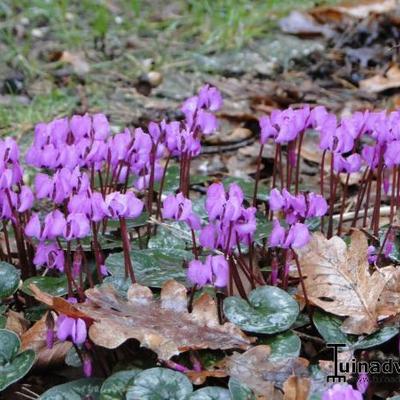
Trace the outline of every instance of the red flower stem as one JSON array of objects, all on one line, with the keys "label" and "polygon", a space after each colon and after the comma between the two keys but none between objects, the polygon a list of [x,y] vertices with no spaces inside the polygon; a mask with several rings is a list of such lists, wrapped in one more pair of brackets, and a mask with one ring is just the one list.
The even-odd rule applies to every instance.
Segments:
[{"label": "red flower stem", "polygon": [[400,202],[400,166],[397,166],[397,180],[396,197],[396,212],[397,214],[398,210]]},{"label": "red flower stem", "polygon": [[370,171],[368,167],[365,170],[361,179],[361,183],[362,185],[361,190],[358,191],[355,209],[355,212],[351,227],[355,227],[357,223],[359,213],[366,191],[368,184],[368,173],[370,173]]},{"label": "red flower stem", "polygon": [[383,147],[381,147],[380,151],[380,155],[378,168],[377,179],[377,186],[375,202],[372,220],[371,221],[371,229],[373,229],[374,235],[377,236],[378,234],[379,228],[380,212],[381,200],[382,184],[383,168],[384,164],[383,153]]},{"label": "red flower stem", "polygon": [[136,283],[136,279],[135,277],[131,259],[130,254],[130,245],[127,228],[125,218],[121,217],[119,218],[123,245],[124,256],[125,262],[125,279],[129,276],[132,282],[132,283]]},{"label": "red flower stem", "polygon": [[297,195],[299,191],[299,185],[300,169],[301,149],[305,131],[302,131],[299,137],[297,153],[296,157],[296,168],[295,187],[295,195]]},{"label": "red flower stem", "polygon": [[264,147],[263,143],[260,147],[259,154],[258,154],[256,171],[255,182],[253,198],[253,207],[256,207],[257,201],[257,197],[258,185],[260,177],[260,171],[262,155]]},{"label": "red flower stem", "polygon": [[162,361],[161,361],[166,367],[182,373],[185,373],[190,371],[191,370],[186,367],[171,360],[164,360]]},{"label": "red flower stem", "polygon": [[248,301],[247,296],[243,286],[239,275],[235,264],[232,256],[230,256],[229,259],[229,263],[231,266],[231,268],[233,279],[240,295],[240,296]]},{"label": "red flower stem", "polygon": [[192,250],[196,260],[198,260],[199,255],[198,252],[198,248],[197,248],[195,232],[192,227],[191,229],[192,245]]},{"label": "red flower stem", "polygon": [[65,265],[65,272],[67,277],[68,297],[73,297],[73,293],[72,282],[73,280],[71,272],[71,244],[69,240],[67,243],[67,255]]},{"label": "red flower stem", "polygon": [[368,212],[370,199],[370,195],[372,183],[373,173],[372,168],[369,175],[369,178],[367,184],[366,200],[364,206],[364,211],[363,222],[362,226],[365,227],[367,222]]},{"label": "red flower stem", "polygon": [[6,224],[7,224],[4,220],[3,223],[3,232],[6,246],[8,262],[11,263],[12,261],[12,257],[10,245],[9,239],[8,232]]},{"label": "red flower stem", "polygon": [[393,222],[394,213],[395,199],[395,194],[397,179],[397,168],[394,166],[392,169],[392,184],[390,200],[390,224],[394,223]]},{"label": "red flower stem", "polygon": [[80,249],[82,253],[83,265],[83,267],[86,273],[87,278],[89,283],[89,287],[91,288],[95,287],[94,286],[93,278],[88,267],[87,259],[84,250],[78,238],[78,244]]},{"label": "red flower stem", "polygon": [[377,265],[382,255],[382,253],[386,244],[388,238],[392,228],[392,225],[390,225],[385,235],[382,245],[380,247],[379,251],[377,255],[376,261],[376,265]]},{"label": "red flower stem", "polygon": [[157,206],[156,217],[157,220],[160,217],[161,213],[162,194],[165,180],[168,167],[171,158],[171,154],[168,154],[162,177],[160,182],[160,186],[159,190]]},{"label": "red flower stem", "polygon": [[345,207],[346,200],[348,188],[349,181],[350,177],[350,173],[347,173],[346,180],[343,190],[342,197],[342,201],[340,211],[340,215],[338,227],[337,235],[341,236],[342,229],[343,215]]},{"label": "red flower stem", "polygon": [[278,146],[276,143],[275,147],[274,160],[273,166],[272,181],[272,188],[275,188],[276,186],[277,169],[278,161]]},{"label": "red flower stem", "polygon": [[[300,280],[301,285],[305,300],[307,309],[310,314],[310,308],[309,310],[310,304],[310,303],[305,286],[304,282],[304,278],[302,273],[300,264],[296,252],[292,249],[291,249],[296,265]],[[312,320],[311,315],[310,316],[310,320]]]},{"label": "red flower stem", "polygon": [[93,240],[93,246],[95,258],[96,269],[99,282],[101,283],[103,282],[103,278],[101,273],[101,269],[102,257],[100,247],[98,240],[98,230],[96,222],[92,222]]},{"label": "red flower stem", "polygon": [[284,187],[284,181],[283,166],[282,153],[282,149],[280,144],[278,144],[279,152],[279,169],[280,175],[281,187],[281,191]]},{"label": "red flower stem", "polygon": [[334,206],[336,194],[337,181],[334,172],[334,154],[332,151],[331,155],[330,176],[330,198],[329,213],[329,217],[328,228],[327,237],[328,239],[332,237],[333,231],[333,216]]},{"label": "red flower stem", "polygon": [[203,368],[201,362],[198,357],[196,351],[190,351],[189,357],[192,364],[193,368],[194,371],[199,372],[203,370]]},{"label": "red flower stem", "polygon": [[[324,198],[324,188],[325,164],[326,154],[326,150],[324,150],[322,154],[321,166],[320,173],[320,193]],[[324,216],[321,216],[321,223],[320,221],[321,231],[323,234],[324,230]]]}]

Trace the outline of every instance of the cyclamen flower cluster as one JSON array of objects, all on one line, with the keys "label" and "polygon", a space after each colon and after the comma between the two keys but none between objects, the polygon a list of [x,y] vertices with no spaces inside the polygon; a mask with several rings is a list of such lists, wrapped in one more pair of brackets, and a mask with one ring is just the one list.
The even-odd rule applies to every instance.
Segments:
[{"label": "cyclamen flower cluster", "polygon": [[256,208],[252,207],[244,208],[244,193],[237,184],[231,184],[227,193],[222,183],[213,183],[208,189],[205,204],[209,223],[202,228],[200,219],[192,210],[192,202],[180,193],[175,196],[170,194],[164,201],[162,213],[163,217],[186,222],[191,229],[200,231],[199,240],[202,247],[223,252],[226,256],[208,256],[204,264],[198,260],[194,260],[189,263],[188,274],[188,280],[199,286],[212,283],[216,286],[225,287],[228,280],[229,268],[226,258],[230,255],[235,247],[241,243],[248,245],[252,242],[253,236],[256,229],[256,221],[255,216]]},{"label": "cyclamen flower cluster", "polygon": [[295,196],[291,194],[284,188],[281,193],[278,189],[273,189],[270,193],[269,203],[271,211],[282,211],[289,226],[288,232],[281,225],[278,219],[275,219],[273,223],[273,229],[269,238],[269,243],[271,247],[294,248],[300,248],[307,244],[310,238],[308,228],[303,222],[308,218],[324,216],[328,210],[328,206],[325,199],[320,195],[316,195],[315,193],[299,194]]}]

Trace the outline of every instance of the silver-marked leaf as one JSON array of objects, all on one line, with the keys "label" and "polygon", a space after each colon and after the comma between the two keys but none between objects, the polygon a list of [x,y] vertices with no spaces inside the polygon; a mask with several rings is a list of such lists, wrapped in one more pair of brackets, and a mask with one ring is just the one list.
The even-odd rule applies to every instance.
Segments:
[{"label": "silver-marked leaf", "polygon": [[135,378],[142,370],[136,369],[121,371],[115,373],[108,378],[104,381],[101,387],[100,394],[100,400],[126,400],[126,393],[128,389],[133,383]]},{"label": "silver-marked leaf", "polygon": [[271,336],[261,340],[260,343],[270,345],[271,349],[270,359],[289,358],[294,358],[299,356],[301,347],[301,341],[299,337],[290,330],[273,336]]},{"label": "silver-marked leaf", "polygon": [[225,298],[223,307],[225,315],[230,321],[246,331],[259,333],[270,334],[278,333],[287,330],[295,322],[299,312],[299,308],[298,304],[291,296],[281,289],[271,286],[264,286],[254,289],[249,295],[249,302],[237,297],[233,296]]},{"label": "silver-marked leaf", "polygon": [[231,400],[231,398],[229,390],[223,388],[217,387],[206,387],[201,389],[197,390],[188,397],[188,400]]},{"label": "silver-marked leaf", "polygon": [[[347,348],[352,350],[365,349],[379,345],[391,339],[399,333],[399,328],[391,326],[384,327],[370,335],[363,336],[349,335],[345,333],[340,329],[343,322],[340,318],[328,313],[318,310],[317,309],[313,316],[313,322],[318,331],[327,343],[336,343],[345,344]],[[344,347],[343,350],[347,350]]]},{"label": "silver-marked leaf", "polygon": [[256,398],[254,394],[250,388],[246,385],[240,382],[240,381],[233,377],[231,377],[228,384],[229,389],[231,397],[232,400],[256,400]]},{"label": "silver-marked leaf", "polygon": [[22,378],[31,368],[35,359],[35,352],[32,350],[28,350],[18,354],[21,343],[19,337],[13,332],[2,328],[0,331],[0,391],[4,390],[7,387]]},{"label": "silver-marked leaf", "polygon": [[0,362],[0,392],[6,388],[10,385],[16,382],[25,376],[29,371],[32,367],[35,359],[35,352],[32,350],[27,350],[17,355],[12,361],[3,365]]},{"label": "silver-marked leaf", "polygon": [[59,277],[41,276],[32,277],[25,280],[22,286],[22,291],[27,294],[32,296],[33,295],[29,287],[31,283],[34,284],[41,290],[45,292],[54,296],[63,296],[68,293],[67,286],[68,288],[66,274]]},{"label": "silver-marked leaf", "polygon": [[48,390],[40,396],[39,400],[81,400],[90,395],[92,400],[100,400],[100,388],[103,380],[96,378],[86,378],[84,379],[80,379],[63,384],[55,386]]},{"label": "silver-marked leaf", "polygon": [[153,368],[140,372],[136,377],[133,385],[129,387],[126,396],[126,400],[186,400],[193,390],[190,380],[183,374],[179,372],[164,368]]},{"label": "silver-marked leaf", "polygon": [[13,265],[5,262],[0,262],[0,298],[5,298],[11,296],[18,288],[19,283],[20,279],[20,271],[16,269]]},{"label": "silver-marked leaf", "polygon": [[[193,259],[193,253],[181,249],[169,248],[170,249],[163,248],[161,249],[150,249],[138,250],[131,252],[131,258],[136,278],[139,283],[146,286],[160,288],[168,279],[174,279],[183,284],[187,284],[186,277],[186,271],[183,267],[184,262]],[[116,253],[109,256],[106,260],[106,266],[113,276],[120,277],[124,277],[124,257],[123,253]]]}]

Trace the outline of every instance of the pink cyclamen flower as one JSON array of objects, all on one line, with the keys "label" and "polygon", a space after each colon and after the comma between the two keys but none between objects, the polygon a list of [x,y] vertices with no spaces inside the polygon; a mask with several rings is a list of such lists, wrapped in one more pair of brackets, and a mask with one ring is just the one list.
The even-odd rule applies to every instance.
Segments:
[{"label": "pink cyclamen flower", "polygon": [[227,286],[228,282],[229,274],[229,267],[225,257],[221,255],[215,256],[208,255],[204,264],[198,260],[192,260],[189,264],[187,275],[190,282],[197,285],[201,287],[207,284],[213,284],[217,287],[223,287]]},{"label": "pink cyclamen flower", "polygon": [[80,239],[85,237],[89,235],[90,231],[90,224],[88,219],[85,214],[81,213],[72,213],[67,216],[66,222],[63,233],[64,238],[69,241],[75,239]]},{"label": "pink cyclamen flower", "polygon": [[72,342],[78,345],[82,344],[86,341],[87,335],[87,329],[86,324],[84,320],[80,318],[75,319],[64,315],[60,315],[57,320],[57,336],[59,340],[64,341],[71,339]]},{"label": "pink cyclamen flower", "polygon": [[122,194],[119,192],[114,192],[106,196],[105,201],[106,206],[109,214],[112,219],[125,218],[137,218],[141,213],[143,209],[143,202],[136,197],[133,192],[127,192],[126,194]]},{"label": "pink cyclamen flower", "polygon": [[83,371],[85,376],[87,377],[91,377],[93,372],[93,365],[91,357],[87,354],[86,353],[83,357]]},{"label": "pink cyclamen flower", "polygon": [[369,381],[368,374],[364,372],[361,372],[359,375],[357,382],[357,390],[362,394],[364,394],[368,388],[369,384]]},{"label": "pink cyclamen flower", "polygon": [[185,198],[182,193],[178,193],[176,196],[172,195],[167,196],[163,203],[163,207],[162,214],[163,218],[169,219],[168,218],[186,222],[192,229],[200,229],[200,220],[198,216],[192,211],[192,203],[189,199]]},{"label": "pink cyclamen flower", "polygon": [[367,251],[368,257],[368,261],[370,264],[374,264],[376,262],[377,258],[376,250],[375,246],[371,246],[373,245],[369,246]]},{"label": "pink cyclamen flower", "polygon": [[289,230],[286,232],[284,228],[280,224],[279,220],[275,219],[273,223],[273,228],[269,238],[269,244],[271,247],[294,248],[300,248],[305,246],[309,242],[310,238],[310,234],[308,229],[306,225],[301,223],[296,223],[290,226]]},{"label": "pink cyclamen flower", "polygon": [[322,397],[322,400],[363,400],[362,394],[357,390],[353,389],[350,385],[346,384],[342,385],[343,384],[335,384],[332,388],[325,391]]},{"label": "pink cyclamen flower", "polygon": [[56,269],[63,273],[64,269],[64,251],[58,247],[57,243],[53,243],[47,244],[42,242],[38,244],[33,261],[37,269],[43,266],[52,269]]}]

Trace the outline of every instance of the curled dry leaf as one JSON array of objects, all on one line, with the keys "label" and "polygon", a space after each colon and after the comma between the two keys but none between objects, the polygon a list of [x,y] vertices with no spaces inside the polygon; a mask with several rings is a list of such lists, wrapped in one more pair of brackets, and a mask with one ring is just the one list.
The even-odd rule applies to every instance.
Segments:
[{"label": "curled dry leaf", "polygon": [[294,375],[291,375],[285,382],[283,385],[284,395],[284,400],[307,400],[310,391],[311,383],[308,378],[301,378]]},{"label": "curled dry leaf", "polygon": [[229,375],[224,370],[220,369],[219,369],[214,370],[194,371],[190,371],[186,372],[186,374],[193,384],[198,385],[203,385],[207,378],[223,378]]},{"label": "curled dry leaf", "polygon": [[[46,314],[40,319],[34,325],[21,336],[21,350],[31,349],[35,351],[36,355],[35,365],[38,367],[47,367],[51,365],[55,365],[62,364],[68,351],[72,347],[72,342],[64,342],[56,341],[51,349],[47,349],[46,335],[47,331],[46,322]],[[53,313],[53,318],[56,319],[57,317],[55,313]]]},{"label": "curled dry leaf", "polygon": [[90,326],[89,335],[92,341],[98,345],[108,348],[116,348],[130,338],[140,340],[141,345],[155,351],[160,359],[167,360],[173,356],[185,351],[197,349],[227,349],[236,348],[247,349],[252,341],[241,330],[231,323],[219,324],[216,305],[213,299],[207,294],[203,294],[194,304],[192,313],[188,314],[186,288],[175,281],[171,280],[165,283],[161,291],[160,300],[153,298],[153,294],[149,288],[136,284],[132,285],[128,291],[128,300],[121,299],[112,288],[108,286],[86,290],[88,301],[75,306],[82,313],[90,316],[96,321]]},{"label": "curled dry leaf", "polygon": [[333,314],[347,317],[341,328],[345,332],[351,334],[369,334],[378,329],[378,313],[377,308],[378,300],[385,286],[395,271],[393,267],[382,268],[370,274],[367,258],[367,250],[368,246],[367,239],[361,231],[354,231],[349,249],[341,238],[334,236],[329,240],[319,233],[314,234],[308,246],[298,251],[299,259],[303,274],[307,277],[304,282],[308,297],[312,303]]},{"label": "curled dry leaf", "polygon": [[242,354],[236,353],[229,357],[225,361],[227,370],[229,371],[230,376],[235,378],[249,387],[257,394],[263,396],[267,399],[275,399],[278,394],[276,388],[282,388],[287,378],[292,375],[300,377],[307,377],[309,374],[307,369],[308,365],[308,361],[302,358],[277,359],[269,360],[271,351],[269,346],[264,345],[260,345],[254,347]]},{"label": "curled dry leaf", "polygon": [[26,332],[29,326],[29,322],[24,318],[23,313],[18,313],[11,310],[10,309],[7,313],[7,317],[6,324],[5,328],[14,332],[20,337],[22,336],[24,332]]},{"label": "curled dry leaf", "polygon": [[378,93],[386,90],[400,87],[400,69],[398,65],[394,65],[390,67],[384,75],[380,74],[374,76],[361,81],[359,84],[360,88],[368,92],[373,93]]}]

